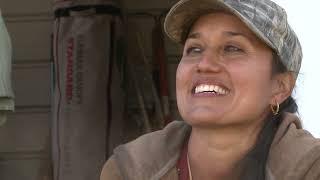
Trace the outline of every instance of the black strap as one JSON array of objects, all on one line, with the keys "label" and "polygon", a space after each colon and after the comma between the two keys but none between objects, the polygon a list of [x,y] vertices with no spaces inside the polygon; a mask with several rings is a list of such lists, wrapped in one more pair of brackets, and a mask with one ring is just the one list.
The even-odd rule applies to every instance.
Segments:
[{"label": "black strap", "polygon": [[71,7],[58,9],[54,11],[55,18],[65,17],[69,17],[70,16],[70,12],[78,11],[82,11],[86,10],[93,9],[95,10],[96,14],[107,14],[120,16],[121,14],[121,9],[116,7],[112,5],[78,5],[80,6],[75,6]]}]

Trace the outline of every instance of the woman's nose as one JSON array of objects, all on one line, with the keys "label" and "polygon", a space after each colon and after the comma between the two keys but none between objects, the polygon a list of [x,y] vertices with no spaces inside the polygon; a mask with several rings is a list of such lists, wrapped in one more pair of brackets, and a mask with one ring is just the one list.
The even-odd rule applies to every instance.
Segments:
[{"label": "woman's nose", "polygon": [[212,54],[207,54],[203,55],[198,63],[197,67],[197,71],[200,72],[205,73],[203,72],[210,73],[210,72],[215,73],[220,72],[222,68],[217,56],[216,56]]}]

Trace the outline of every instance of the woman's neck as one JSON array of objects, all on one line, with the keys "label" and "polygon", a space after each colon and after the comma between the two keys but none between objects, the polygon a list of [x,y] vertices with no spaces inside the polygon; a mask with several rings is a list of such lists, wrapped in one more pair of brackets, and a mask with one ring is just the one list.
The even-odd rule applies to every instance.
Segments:
[{"label": "woman's neck", "polygon": [[260,123],[245,128],[237,127],[209,129],[193,127],[190,137],[188,147],[188,153],[190,160],[190,165],[192,173],[193,180],[200,180],[227,179],[234,180],[238,173],[239,167],[235,168],[237,164],[249,151],[254,145],[256,141],[258,135],[262,127]]}]

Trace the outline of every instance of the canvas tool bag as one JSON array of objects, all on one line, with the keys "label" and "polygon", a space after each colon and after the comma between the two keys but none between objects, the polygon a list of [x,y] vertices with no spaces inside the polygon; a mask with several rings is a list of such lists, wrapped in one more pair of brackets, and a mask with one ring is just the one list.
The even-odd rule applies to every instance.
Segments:
[{"label": "canvas tool bag", "polygon": [[121,130],[123,121],[124,107],[124,91],[122,86],[125,61],[122,50],[123,41],[122,24],[120,10],[116,4],[111,1],[57,1],[54,5],[55,14],[53,44],[54,70],[53,95],[54,93],[53,108],[52,148],[54,180],[98,180],[100,175],[101,169],[104,163],[108,157],[111,149],[121,141]]}]

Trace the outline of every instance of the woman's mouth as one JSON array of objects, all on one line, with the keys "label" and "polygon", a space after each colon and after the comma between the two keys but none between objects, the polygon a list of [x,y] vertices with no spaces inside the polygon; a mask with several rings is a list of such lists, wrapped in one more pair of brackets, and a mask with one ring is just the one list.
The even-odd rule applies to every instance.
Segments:
[{"label": "woman's mouth", "polygon": [[228,89],[218,85],[210,84],[200,84],[196,86],[195,86],[193,90],[193,93],[196,95],[206,94],[217,95],[225,95],[229,94],[230,91]]}]

